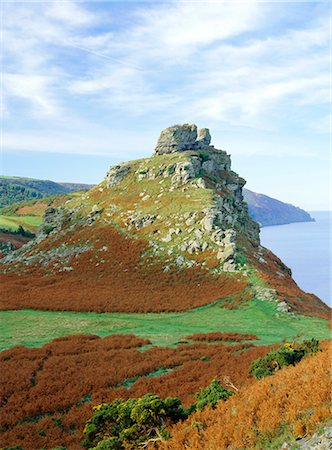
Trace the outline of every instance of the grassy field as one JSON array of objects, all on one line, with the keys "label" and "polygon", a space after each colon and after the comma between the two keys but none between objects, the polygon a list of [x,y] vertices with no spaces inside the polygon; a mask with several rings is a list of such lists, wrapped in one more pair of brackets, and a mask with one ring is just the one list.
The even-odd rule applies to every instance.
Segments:
[{"label": "grassy field", "polygon": [[21,226],[26,230],[33,232],[40,226],[42,222],[42,218],[37,216],[8,216],[0,215],[0,229],[5,229],[11,231],[15,231]]},{"label": "grassy field", "polygon": [[303,338],[315,337],[321,339],[331,337],[326,320],[298,315],[293,317],[285,314],[276,315],[275,304],[255,300],[243,308],[231,310],[221,308],[219,302],[189,311],[181,313],[140,314],[122,313],[80,313],[25,310],[0,312],[0,350],[17,345],[39,346],[57,337],[79,333],[103,336],[116,333],[133,333],[138,336],[150,339],[154,345],[163,346],[171,346],[175,345],[186,336],[194,333],[218,331],[256,334],[260,340],[254,342],[258,345],[291,340],[296,336]]}]

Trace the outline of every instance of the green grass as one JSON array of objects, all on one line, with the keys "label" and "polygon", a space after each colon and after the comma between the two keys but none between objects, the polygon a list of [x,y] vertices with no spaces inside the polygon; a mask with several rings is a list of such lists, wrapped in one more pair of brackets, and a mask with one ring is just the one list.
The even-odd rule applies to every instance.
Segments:
[{"label": "green grass", "polygon": [[9,231],[16,231],[20,225],[25,229],[34,232],[40,226],[42,222],[42,218],[37,216],[6,216],[0,215],[0,229],[5,229]]},{"label": "green grass", "polygon": [[193,310],[181,313],[142,314],[126,313],[86,313],[39,311],[34,310],[0,311],[0,350],[17,345],[39,346],[59,336],[70,335],[79,333],[103,336],[118,333],[122,334],[133,333],[139,336],[150,339],[154,345],[163,346],[173,346],[186,336],[194,333],[218,331],[256,334],[260,340],[254,343],[258,345],[274,343],[292,339],[296,336],[303,338],[309,338],[314,337],[318,339],[330,338],[330,332],[326,320],[298,315],[293,317],[286,314],[281,314],[277,318],[274,304],[256,300],[236,310],[221,309],[219,302]]}]

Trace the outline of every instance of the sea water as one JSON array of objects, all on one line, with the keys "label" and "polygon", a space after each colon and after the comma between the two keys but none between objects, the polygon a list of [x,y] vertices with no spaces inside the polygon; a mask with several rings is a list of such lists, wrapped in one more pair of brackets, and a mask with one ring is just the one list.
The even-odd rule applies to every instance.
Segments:
[{"label": "sea water", "polygon": [[327,211],[315,211],[310,213],[313,218],[315,218],[315,222],[305,222],[274,226],[264,227],[261,230],[261,242],[263,246],[268,248],[280,258],[287,266],[291,268],[294,279],[302,290],[316,295],[326,303],[332,305],[331,284],[331,213]]}]

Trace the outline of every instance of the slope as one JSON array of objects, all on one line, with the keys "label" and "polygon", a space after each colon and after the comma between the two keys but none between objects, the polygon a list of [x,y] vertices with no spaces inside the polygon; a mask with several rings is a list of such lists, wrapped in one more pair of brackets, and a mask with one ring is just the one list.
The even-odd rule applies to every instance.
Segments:
[{"label": "slope", "polygon": [[305,222],[314,221],[310,214],[300,208],[290,204],[282,202],[263,194],[256,193],[247,189],[243,189],[244,201],[248,204],[248,208],[251,218],[257,222],[262,226],[280,225],[297,222]]},{"label": "slope", "polygon": [[240,304],[255,298],[265,301],[277,302],[280,312],[292,312],[327,317],[329,308],[316,297],[302,292],[291,278],[290,270],[272,253],[260,246],[258,225],[250,219],[242,194],[244,180],[231,170],[231,161],[226,152],[214,148],[206,138],[208,131],[203,129],[197,138],[197,126],[186,125],[168,128],[162,132],[154,157],[125,163],[111,168],[104,180],[90,191],[64,201],[61,206],[47,208],[44,223],[36,239],[3,260],[5,274],[1,280],[5,299],[1,309],[32,308],[62,310],[147,312],[182,311],[207,304],[219,299],[232,296],[231,302]]},{"label": "slope", "polygon": [[0,176],[0,208],[15,203],[32,199],[36,199],[71,192],[75,190],[90,189],[92,185],[69,183],[58,183],[48,180],[42,180],[19,177]]},{"label": "slope", "polygon": [[[324,342],[324,351],[314,356],[304,358],[298,365],[285,368],[274,375],[263,379],[243,388],[239,393],[233,396],[225,402],[220,402],[214,411],[208,408],[189,417],[184,423],[180,423],[173,428],[171,441],[157,447],[178,450],[185,448],[195,449],[212,448],[225,449],[229,448],[236,449],[264,449],[297,448],[296,439],[313,434],[322,424],[330,419],[331,395],[331,379],[329,375],[330,370],[331,350],[330,344]],[[290,445],[282,445],[287,441]]]}]

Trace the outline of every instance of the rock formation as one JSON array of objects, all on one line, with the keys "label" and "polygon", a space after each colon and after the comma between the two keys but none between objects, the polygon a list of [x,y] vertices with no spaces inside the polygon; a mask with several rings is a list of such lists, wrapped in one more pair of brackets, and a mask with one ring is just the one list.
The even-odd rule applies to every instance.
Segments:
[{"label": "rock formation", "polygon": [[[209,130],[204,128],[197,131],[197,125],[177,125],[167,128],[161,132],[155,151],[155,156],[187,151],[186,160],[177,162],[172,166],[164,169],[163,177],[171,177],[171,189],[179,189],[188,184],[195,185],[196,189],[211,189],[214,194],[212,205],[203,209],[201,214],[195,216],[201,225],[196,231],[196,238],[182,244],[181,248],[190,253],[194,253],[207,249],[207,242],[204,242],[204,238],[218,246],[217,251],[217,257],[225,270],[234,270],[236,250],[236,232],[244,233],[249,240],[255,245],[259,246],[259,232],[258,225],[250,219],[246,205],[243,201],[242,189],[246,181],[231,170],[231,158],[225,151],[216,149],[210,145],[211,137]],[[165,238],[165,242],[170,242],[173,234],[169,233]]]},{"label": "rock formation", "polygon": [[[251,286],[250,290],[255,297],[268,301],[279,301],[278,314],[290,311],[288,296],[281,294],[287,283],[292,283],[293,306],[306,311],[311,310],[311,304],[322,314],[326,313],[325,306],[310,298],[308,307],[296,299],[304,295],[294,284],[290,277],[290,270],[272,253],[260,246],[259,227],[250,217],[241,192],[246,181],[231,169],[231,157],[225,152],[210,145],[211,137],[207,128],[197,131],[197,125],[179,125],[162,130],[155,153],[152,157],[127,162],[111,167],[104,180],[90,191],[55,204],[45,211],[44,222],[35,239],[2,260],[6,271],[27,273],[37,267],[49,274],[56,274],[60,272],[75,272],[81,261],[94,269],[107,263],[104,254],[104,241],[101,251],[88,255],[95,244],[101,245],[99,234],[106,230],[110,234],[115,233],[125,237],[126,242],[121,251],[129,255],[130,260],[131,249],[146,244],[140,255],[140,264],[147,267],[152,275],[151,265],[159,264],[164,272],[192,269],[202,269],[210,276],[228,276],[223,272],[234,272],[231,280],[250,278],[255,271],[263,273],[269,280],[274,277],[271,286],[277,288],[273,291],[264,288],[256,292]],[[122,270],[121,264],[112,263],[108,270]],[[114,245],[111,239],[105,247]]]},{"label": "rock formation", "polygon": [[203,150],[209,148],[211,139],[210,133],[208,129],[204,128],[197,131],[197,126],[195,125],[183,124],[185,125],[174,125],[162,131],[159,137],[155,150],[155,154],[159,155],[189,150],[196,150],[198,149]]}]

